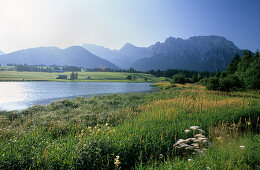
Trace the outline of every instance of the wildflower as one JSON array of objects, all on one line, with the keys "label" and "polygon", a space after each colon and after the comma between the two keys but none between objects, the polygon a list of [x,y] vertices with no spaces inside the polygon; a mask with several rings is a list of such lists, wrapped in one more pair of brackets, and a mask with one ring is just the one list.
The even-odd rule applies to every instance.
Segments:
[{"label": "wildflower", "polygon": [[190,131],[191,130],[186,130],[188,129],[184,130],[187,135]]},{"label": "wildflower", "polygon": [[98,129],[97,132],[97,134],[99,134],[101,130],[102,129]]},{"label": "wildflower", "polygon": [[205,136],[201,134],[198,134],[194,136],[200,138],[202,137],[206,137]]},{"label": "wildflower", "polygon": [[195,139],[194,142],[196,142],[200,143],[202,141],[201,138],[197,138],[199,139]]},{"label": "wildflower", "polygon": [[192,141],[196,140],[196,138],[190,138],[187,140]]},{"label": "wildflower", "polygon": [[115,160],[114,164],[116,164],[114,165],[118,167],[120,165],[120,161],[119,160]]},{"label": "wildflower", "polygon": [[199,146],[199,144],[198,143],[194,143],[193,146],[198,148]]},{"label": "wildflower", "polygon": [[190,129],[195,131],[195,130],[199,129],[199,126],[191,126]]},{"label": "wildflower", "polygon": [[91,130],[93,128],[90,126],[86,129]]},{"label": "wildflower", "polygon": [[206,140],[202,140],[203,143],[207,143],[209,141]]},{"label": "wildflower", "polygon": [[192,146],[188,146],[184,149],[189,150],[193,150],[195,148]]},{"label": "wildflower", "polygon": [[163,159],[164,156],[162,155],[164,154],[160,154],[159,159]]},{"label": "wildflower", "polygon": [[121,163],[119,160],[120,156],[118,154],[115,159],[113,160],[115,160],[114,163],[117,168]]},{"label": "wildflower", "polygon": [[210,167],[206,167],[207,170],[211,170],[211,168]]},{"label": "wildflower", "polygon": [[179,139],[176,144],[180,144],[184,142],[186,140],[182,139]]},{"label": "wildflower", "polygon": [[193,159],[188,159],[189,162],[193,161],[191,160]]},{"label": "wildflower", "polygon": [[245,146],[241,145],[243,146],[240,146],[241,149],[245,149]]},{"label": "wildflower", "polygon": [[108,126],[110,124],[106,123],[105,126]]}]

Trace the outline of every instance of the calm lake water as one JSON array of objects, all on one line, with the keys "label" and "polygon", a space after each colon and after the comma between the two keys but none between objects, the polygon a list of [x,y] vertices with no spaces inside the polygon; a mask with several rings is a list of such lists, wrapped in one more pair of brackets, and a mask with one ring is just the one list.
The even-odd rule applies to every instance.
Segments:
[{"label": "calm lake water", "polygon": [[94,95],[105,94],[120,93],[139,92],[148,91],[153,89],[149,83],[124,83],[102,82],[0,82],[0,110],[20,110],[25,109],[31,106],[39,104],[48,104],[54,101],[66,98],[74,98],[78,96],[82,96],[87,97]]}]

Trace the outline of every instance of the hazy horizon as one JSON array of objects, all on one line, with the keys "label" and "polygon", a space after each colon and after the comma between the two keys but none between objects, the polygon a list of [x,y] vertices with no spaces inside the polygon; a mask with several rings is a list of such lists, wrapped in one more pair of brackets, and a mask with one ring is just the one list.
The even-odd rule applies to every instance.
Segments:
[{"label": "hazy horizon", "polygon": [[158,41],[162,42],[169,36],[186,39],[193,36],[208,35],[213,35],[222,36],[232,41],[241,49],[248,49],[254,51],[260,47],[260,25],[259,21],[260,15],[260,1],[256,0],[247,1],[245,0],[215,1],[199,0],[195,1],[191,0],[165,0],[161,1],[149,0],[140,1],[136,0],[129,1],[111,0],[101,1],[103,0],[39,0],[2,0],[0,3],[0,22],[2,27],[0,29],[0,50],[6,53],[22,49],[31,48],[42,46],[55,46],[63,49],[75,45],[81,45],[85,43],[100,45],[112,49],[119,49],[126,43],[130,43],[142,47],[146,47],[151,45]]}]

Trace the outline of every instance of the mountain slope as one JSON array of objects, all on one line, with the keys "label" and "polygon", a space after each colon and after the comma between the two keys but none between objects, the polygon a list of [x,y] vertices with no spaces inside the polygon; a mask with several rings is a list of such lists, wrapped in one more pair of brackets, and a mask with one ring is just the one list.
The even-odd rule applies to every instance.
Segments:
[{"label": "mountain slope", "polygon": [[121,68],[126,69],[127,69],[136,61],[147,56],[148,52],[148,49],[143,47],[137,47],[129,43],[125,44],[120,50],[111,50],[102,46],[98,46],[93,44],[86,44],[88,43],[84,44],[81,46],[87,49],[87,50],[96,55],[113,63]]},{"label": "mountain slope", "polygon": [[88,44],[86,43],[81,46],[83,47],[92,53],[100,57],[113,63],[121,68],[127,68],[129,64],[125,64],[127,63],[131,63],[130,62],[125,56],[119,56],[121,55],[117,53],[117,50],[111,50],[102,46],[98,46],[93,44]]},{"label": "mountain slope", "polygon": [[154,45],[149,47],[149,52],[148,56],[152,56],[150,57],[141,59],[137,61],[133,64],[133,67],[138,70],[145,71],[152,69],[159,69],[163,70],[170,69],[183,69],[187,70],[208,71],[213,71],[224,70],[228,64],[232,59],[233,55],[237,53],[241,54],[241,50],[234,45],[233,42],[229,41],[223,37],[217,36],[196,36],[185,40],[180,38],[176,38],[170,37],[166,39],[164,43],[159,43],[159,42]]},{"label": "mountain slope", "polygon": [[13,52],[8,54],[2,55],[0,57],[0,64],[5,65],[10,63],[15,64],[19,64],[38,65],[42,64],[49,65],[70,65],[89,68],[107,68],[118,69],[118,67],[111,63],[107,61],[96,56],[85,49],[79,46],[73,46],[65,49],[61,49],[56,47],[42,47],[26,49]]}]

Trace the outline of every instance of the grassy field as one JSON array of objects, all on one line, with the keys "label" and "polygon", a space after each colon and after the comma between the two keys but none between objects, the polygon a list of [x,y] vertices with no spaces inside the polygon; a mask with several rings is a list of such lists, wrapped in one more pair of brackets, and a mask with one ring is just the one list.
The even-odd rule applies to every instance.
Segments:
[{"label": "grassy field", "polygon": [[[259,155],[260,149],[259,144],[260,138],[259,134],[260,98],[259,91],[250,92],[228,93],[209,91],[200,85],[180,85],[174,86],[168,83],[160,83],[158,87],[163,87],[161,91],[152,93],[120,94],[116,95],[96,96],[89,98],[80,97],[72,100],[61,100],[46,106],[34,106],[20,113],[16,112],[0,112],[0,169],[188,169],[259,169],[260,162]],[[177,148],[173,146],[179,139],[193,138],[195,131],[186,133],[184,129],[188,129],[192,126],[198,126],[206,132],[199,132],[206,136],[207,140],[204,144],[199,144],[204,153]]]},{"label": "grassy field", "polygon": [[[157,82],[162,80],[164,78],[160,78],[150,75],[151,74],[135,73],[114,72],[78,72],[78,80],[76,81],[93,81],[98,82],[96,81],[109,82]],[[59,76],[57,75],[67,75],[69,79],[71,72],[60,73],[56,73],[36,72],[27,72],[7,71],[0,71],[0,81],[70,81],[68,80],[63,80],[57,79],[55,78]],[[134,80],[128,80],[125,78],[129,75],[131,75],[136,77],[136,79]],[[86,79],[89,75],[91,79],[89,80]]]}]

